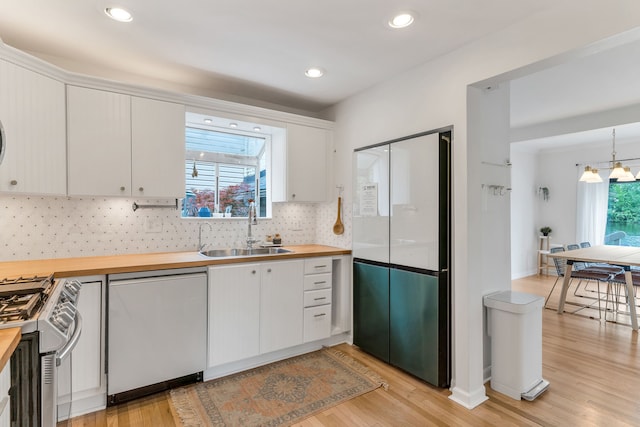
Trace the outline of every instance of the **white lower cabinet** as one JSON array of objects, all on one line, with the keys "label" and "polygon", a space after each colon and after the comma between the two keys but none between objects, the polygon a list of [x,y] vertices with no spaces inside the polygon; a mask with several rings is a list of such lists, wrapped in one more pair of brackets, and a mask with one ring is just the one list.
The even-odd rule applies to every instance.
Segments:
[{"label": "white lower cabinet", "polygon": [[262,278],[260,298],[260,353],[266,353],[294,346],[303,343],[303,261],[299,260],[281,261],[262,264]]},{"label": "white lower cabinet", "polygon": [[83,323],[81,336],[71,355],[62,362],[58,372],[58,412],[63,419],[67,417],[62,414],[75,416],[101,409],[106,406],[106,379],[104,365],[104,305],[105,279],[103,275],[90,277],[74,278],[82,283],[77,307],[83,319]]},{"label": "white lower cabinet", "polygon": [[301,344],[303,339],[303,260],[293,260],[209,267],[209,324],[208,367],[213,367]]},{"label": "white lower cabinet", "polygon": [[9,427],[11,424],[11,417],[10,398],[9,393],[11,385],[11,364],[9,359],[4,367],[0,373],[0,427]]},{"label": "white lower cabinet", "polygon": [[326,338],[331,335],[332,321],[332,270],[333,262],[331,258],[325,257],[320,258],[313,258],[305,260],[304,273],[304,325],[303,342],[309,342]]},{"label": "white lower cabinet", "polygon": [[258,355],[260,351],[260,278],[261,264],[240,264],[226,266],[210,267],[208,272],[209,294],[209,317],[208,368]]}]

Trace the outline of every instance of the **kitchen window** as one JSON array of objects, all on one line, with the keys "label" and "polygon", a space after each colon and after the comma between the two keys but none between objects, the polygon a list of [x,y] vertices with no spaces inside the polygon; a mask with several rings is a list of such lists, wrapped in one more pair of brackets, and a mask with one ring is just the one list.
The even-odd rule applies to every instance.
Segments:
[{"label": "kitchen window", "polygon": [[221,128],[188,124],[185,133],[186,148],[185,169],[186,186],[185,197],[182,208],[182,217],[247,217],[249,200],[254,199],[259,217],[268,217],[270,213],[270,202],[268,181],[269,175],[268,169],[270,154],[270,135],[242,130]]}]

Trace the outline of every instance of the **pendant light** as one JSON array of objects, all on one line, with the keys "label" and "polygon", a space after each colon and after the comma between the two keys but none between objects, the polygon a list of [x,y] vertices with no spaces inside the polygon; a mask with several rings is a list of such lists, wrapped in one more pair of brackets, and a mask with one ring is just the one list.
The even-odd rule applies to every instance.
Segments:
[{"label": "pendant light", "polygon": [[[612,153],[611,168],[612,170],[609,176],[609,180],[615,180],[618,182],[631,182],[637,179],[640,180],[640,171],[635,178],[629,167],[625,167],[620,161],[616,161],[615,138],[616,136],[615,127],[612,131]],[[600,176],[597,169],[594,169],[589,166],[586,166],[579,180],[581,182],[593,183],[604,182]]]},{"label": "pendant light", "polygon": [[618,178],[616,182],[632,182],[636,180],[636,179],[633,174],[630,170],[630,167],[625,167],[623,168],[624,172],[624,175]]},{"label": "pendant light", "polygon": [[196,162],[194,158],[192,173],[192,178],[194,178],[198,177],[198,171],[196,167]]},{"label": "pendant light", "polygon": [[597,169],[593,169],[589,166],[586,166],[584,171],[582,175],[579,180],[580,182],[595,183],[600,182],[604,182],[599,174]]}]

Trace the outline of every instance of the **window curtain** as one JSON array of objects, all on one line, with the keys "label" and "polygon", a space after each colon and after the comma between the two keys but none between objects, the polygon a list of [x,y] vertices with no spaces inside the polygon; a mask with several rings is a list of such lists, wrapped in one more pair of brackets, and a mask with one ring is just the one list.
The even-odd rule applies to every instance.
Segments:
[{"label": "window curtain", "polygon": [[604,240],[606,228],[608,203],[609,181],[606,177],[603,183],[594,183],[578,182],[577,187],[577,208],[576,235],[578,242],[588,241],[593,245],[600,245],[604,244]]}]

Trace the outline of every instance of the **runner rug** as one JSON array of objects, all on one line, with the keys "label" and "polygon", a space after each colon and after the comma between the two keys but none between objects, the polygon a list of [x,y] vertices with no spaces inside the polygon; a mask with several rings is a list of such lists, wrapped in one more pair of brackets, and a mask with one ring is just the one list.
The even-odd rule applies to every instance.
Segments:
[{"label": "runner rug", "polygon": [[382,386],[387,388],[387,384],[374,372],[342,352],[329,348],[324,349],[288,359],[229,376],[172,390],[170,393],[172,409],[185,427],[200,426],[286,426]]}]

